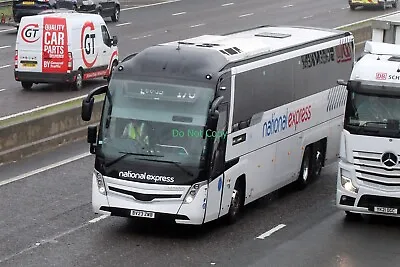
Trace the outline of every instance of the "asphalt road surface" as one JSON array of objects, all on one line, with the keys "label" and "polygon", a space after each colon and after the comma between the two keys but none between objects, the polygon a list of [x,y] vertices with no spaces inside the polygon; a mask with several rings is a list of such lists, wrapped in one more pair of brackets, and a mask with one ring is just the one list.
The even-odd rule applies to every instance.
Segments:
[{"label": "asphalt road surface", "polygon": [[[316,1],[312,0],[280,1],[250,0],[172,0],[176,2],[139,8],[125,7],[121,13],[121,20],[118,24],[109,22],[109,27],[112,35],[117,35],[119,39],[119,47],[122,58],[131,53],[139,51],[151,45],[195,36],[203,34],[221,34],[233,31],[252,27],[263,24],[278,24],[315,26],[331,28],[394,11],[391,7],[385,11],[373,10],[365,10],[349,11],[347,1],[336,1],[326,0]],[[14,80],[13,71],[16,31],[0,30],[0,117],[12,114],[86,94],[89,90],[104,83],[104,79],[88,82],[87,86],[80,92],[75,92],[52,85],[35,85],[33,91],[23,91],[21,85]]]},{"label": "asphalt road surface", "polygon": [[[243,217],[235,225],[227,226],[219,221],[200,227],[144,223],[124,218],[94,215],[91,209],[91,175],[93,164],[93,156],[87,156],[75,161],[65,159],[87,152],[87,144],[79,142],[0,168],[0,267],[89,266],[178,266],[225,266],[330,267],[356,267],[397,266],[400,259],[399,241],[400,237],[399,219],[366,217],[364,221],[346,221],[343,211],[337,211],[335,204],[336,163],[324,169],[321,177],[303,191],[297,191],[289,187],[272,197],[267,197],[247,207]],[[14,182],[8,183],[3,181],[17,176]],[[64,164],[53,164],[64,160]],[[25,174],[33,171],[31,176]]]}]

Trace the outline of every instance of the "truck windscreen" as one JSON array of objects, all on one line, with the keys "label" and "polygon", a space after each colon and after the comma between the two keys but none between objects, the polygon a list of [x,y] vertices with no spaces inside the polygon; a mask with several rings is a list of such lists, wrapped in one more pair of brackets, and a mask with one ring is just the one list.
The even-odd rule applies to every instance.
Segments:
[{"label": "truck windscreen", "polygon": [[[103,113],[101,130],[99,138],[99,148],[107,160],[105,165],[120,170],[125,169],[124,165],[130,165],[134,164],[136,169],[140,168],[141,163],[167,166],[173,169],[181,169],[181,178],[197,171],[203,163],[206,142],[202,134],[206,123],[208,110],[216,92],[212,88],[192,87],[173,84],[146,82],[118,79],[113,79],[110,84],[110,98],[106,98]],[[165,169],[161,173],[168,173]],[[117,160],[124,155],[123,159]]]},{"label": "truck windscreen", "polygon": [[400,96],[394,96],[371,94],[360,92],[349,91],[347,101],[345,115],[345,124],[344,128],[348,130],[351,134],[369,135],[389,137],[400,137],[400,131],[399,123],[400,117]]}]

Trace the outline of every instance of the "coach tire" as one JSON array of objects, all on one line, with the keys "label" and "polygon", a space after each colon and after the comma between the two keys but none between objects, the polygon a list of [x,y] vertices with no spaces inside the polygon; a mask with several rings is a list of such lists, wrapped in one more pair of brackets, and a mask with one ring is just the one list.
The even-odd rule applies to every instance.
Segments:
[{"label": "coach tire", "polygon": [[323,147],[322,142],[317,142],[313,145],[312,158],[312,165],[311,163],[312,171],[312,176],[313,178],[317,178],[320,174],[322,170],[324,158],[324,151]]},{"label": "coach tire", "polygon": [[111,17],[111,18],[113,22],[118,22],[120,17],[120,8],[119,6],[115,6],[114,10],[114,14]]},{"label": "coach tire", "polygon": [[21,82],[21,84],[24,90],[31,90],[33,85],[33,83],[31,82]]},{"label": "coach tire", "polygon": [[303,189],[308,185],[310,176],[311,164],[311,151],[309,146],[308,145],[304,151],[303,157],[301,165],[300,173],[297,181],[297,185],[299,189]]},{"label": "coach tire", "polygon": [[245,194],[244,190],[245,190],[243,183],[242,184],[240,177],[236,182],[232,195],[231,202],[227,216],[227,220],[228,224],[232,224],[236,222],[240,216],[244,205],[244,198]]},{"label": "coach tire", "polygon": [[82,89],[83,87],[83,72],[80,68],[77,73],[76,78],[73,84],[72,83],[72,88],[74,91],[78,91]]}]

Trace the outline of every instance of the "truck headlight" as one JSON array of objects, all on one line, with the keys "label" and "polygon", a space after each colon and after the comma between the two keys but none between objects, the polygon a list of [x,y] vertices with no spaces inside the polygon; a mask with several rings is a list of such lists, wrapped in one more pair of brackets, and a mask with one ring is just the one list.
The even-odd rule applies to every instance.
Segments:
[{"label": "truck headlight", "polygon": [[353,184],[351,179],[345,176],[341,175],[341,181],[342,187],[346,189],[346,190],[354,193],[358,193],[358,188]]},{"label": "truck headlight", "polygon": [[104,195],[107,195],[106,189],[104,181],[102,174],[98,172],[96,170],[94,171],[96,178],[97,186],[100,193]]},{"label": "truck headlight", "polygon": [[197,183],[192,186],[189,190],[184,199],[184,204],[189,204],[193,201],[201,187],[208,183],[206,182],[208,181],[202,181],[204,182]]}]

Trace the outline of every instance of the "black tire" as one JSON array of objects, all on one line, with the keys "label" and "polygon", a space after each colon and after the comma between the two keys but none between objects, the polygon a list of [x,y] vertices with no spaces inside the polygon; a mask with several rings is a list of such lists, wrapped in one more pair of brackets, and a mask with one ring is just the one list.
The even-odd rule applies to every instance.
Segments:
[{"label": "black tire", "polygon": [[111,18],[113,22],[118,22],[120,18],[120,8],[121,7],[117,6],[114,9],[114,13],[111,17]]},{"label": "black tire", "polygon": [[33,83],[31,82],[21,82],[21,84],[24,90],[31,90],[33,85]]},{"label": "black tire", "polygon": [[353,10],[357,9],[356,8],[356,6],[354,5],[350,5],[350,9]]},{"label": "black tire", "polygon": [[357,213],[354,213],[349,211],[345,211],[346,216],[346,220],[353,221],[358,221],[362,219],[362,215]]},{"label": "black tire", "polygon": [[392,5],[393,8],[397,8],[398,4],[398,0],[396,0]]},{"label": "black tire", "polygon": [[304,151],[301,165],[300,172],[299,176],[296,182],[299,189],[304,189],[309,183],[311,171],[311,150],[309,146],[308,145]]},{"label": "black tire", "polygon": [[244,191],[245,189],[243,183],[241,183],[239,179],[236,182],[233,192],[229,209],[226,219],[228,224],[232,224],[236,222],[239,218],[242,212],[242,211],[244,204],[245,193]]},{"label": "black tire", "polygon": [[77,73],[76,78],[72,85],[72,90],[76,91],[80,91],[83,87],[83,72],[80,68]]},{"label": "black tire", "polygon": [[322,142],[318,142],[313,145],[311,161],[312,173],[312,178],[316,178],[320,176],[323,166],[325,155],[324,147]]}]

